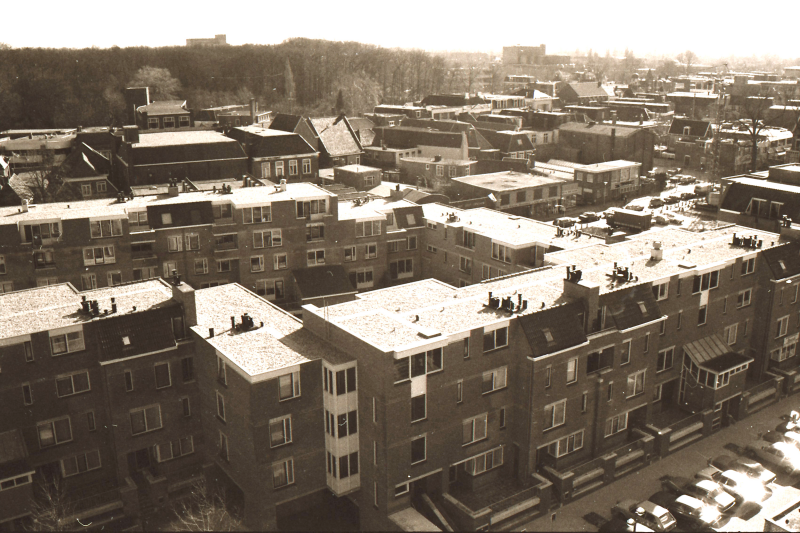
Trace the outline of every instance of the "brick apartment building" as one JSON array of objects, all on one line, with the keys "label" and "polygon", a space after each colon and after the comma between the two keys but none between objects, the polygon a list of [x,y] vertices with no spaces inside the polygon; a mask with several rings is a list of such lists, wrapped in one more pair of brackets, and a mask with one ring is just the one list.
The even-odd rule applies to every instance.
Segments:
[{"label": "brick apartment building", "polygon": [[[472,283],[460,289],[436,279],[420,280],[416,251],[387,252],[389,278],[414,282],[358,294],[355,301],[308,301],[302,322],[236,282],[198,290],[176,279],[143,281],[81,292],[64,283],[0,295],[0,359],[8,384],[2,392],[10,413],[0,425],[0,438],[8,451],[0,460],[2,521],[12,523],[27,512],[37,476],[61,477],[82,505],[79,515],[99,522],[161,510],[201,476],[221,487],[248,527],[282,530],[292,518],[335,497],[342,507],[357,507],[361,529],[395,530],[410,521],[430,527],[437,518],[418,509],[433,508],[454,528],[505,527],[530,512],[548,508],[551,497],[565,501],[584,490],[568,471],[626,445],[651,443],[617,459],[645,465],[661,436],[647,432],[666,414],[700,412],[713,432],[731,417],[741,418],[796,376],[798,262],[796,243],[734,225],[698,234],[675,228],[645,233],[614,243],[545,228],[490,211],[444,213],[441,204],[392,212],[394,225],[422,229],[415,236],[426,251],[420,273]],[[486,503],[486,492],[502,483],[527,505],[506,507]],[[338,208],[339,220],[376,222],[369,203]],[[179,224],[178,199],[193,197],[191,192],[154,207],[154,221],[168,211]],[[747,389],[765,378],[776,386],[751,397]],[[367,238],[364,225],[351,241]]]},{"label": "brick apartment building", "polygon": [[[68,281],[78,288],[90,289],[161,276],[169,277],[175,269],[190,284],[199,288],[234,282],[286,307],[297,307],[301,301],[294,272],[319,265],[344,265],[345,270],[331,273],[355,278],[361,291],[421,278],[420,239],[424,228],[422,208],[396,195],[381,199],[339,202],[337,196],[311,183],[285,183],[277,186],[243,187],[222,195],[221,191],[180,192],[176,185],[166,195],[140,196],[126,202],[108,199],[36,205],[29,208],[11,207],[0,208],[7,217],[0,227],[0,293]],[[318,295],[335,294],[327,291],[339,286],[333,278],[329,289],[322,285],[313,292]]]}]

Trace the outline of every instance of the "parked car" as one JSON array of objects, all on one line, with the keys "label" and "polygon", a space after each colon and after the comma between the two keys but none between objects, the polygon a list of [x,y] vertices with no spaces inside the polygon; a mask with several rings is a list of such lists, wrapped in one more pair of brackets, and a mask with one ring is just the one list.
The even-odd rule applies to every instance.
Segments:
[{"label": "parked car", "polygon": [[800,432],[800,414],[796,411],[792,411],[789,416],[788,420],[779,424],[776,428],[776,431],[781,432],[785,432],[789,431]]},{"label": "parked car", "polygon": [[659,532],[665,532],[670,531],[676,527],[676,523],[675,519],[668,510],[647,500],[639,502],[632,500],[623,500],[615,505],[611,511],[613,515],[619,515],[627,519],[631,518],[638,523]]},{"label": "parked car", "polygon": [[662,491],[651,496],[649,500],[666,509],[675,517],[679,527],[686,529],[694,529],[707,530],[714,528],[721,527],[725,518],[716,506],[710,505],[692,496],[684,494],[677,495]]},{"label": "parked car", "polygon": [[653,223],[655,224],[662,225],[666,225],[670,222],[669,221],[664,215],[660,214],[653,216]]},{"label": "parked car", "polygon": [[664,201],[659,197],[652,197],[648,203],[648,207],[652,209],[661,207],[664,205]]},{"label": "parked car", "polygon": [[600,220],[600,216],[594,212],[584,212],[578,216],[581,223],[588,223]]},{"label": "parked car", "polygon": [[608,220],[613,218],[614,214],[617,210],[617,208],[609,208],[602,212],[602,218]]},{"label": "parked car", "polygon": [[791,444],[800,450],[800,433],[793,431],[788,431],[784,432],[778,431],[768,431],[762,436],[763,440],[773,443],[781,442]]},{"label": "parked car", "polygon": [[662,486],[667,489],[682,494],[686,494],[702,501],[708,505],[714,506],[722,512],[726,512],[732,509],[736,503],[735,498],[729,494],[717,483],[713,481],[704,479],[698,479],[690,480],[672,477],[668,477],[662,482]]},{"label": "parked car", "polygon": [[563,228],[568,228],[573,226],[580,221],[578,219],[571,217],[563,217],[554,219],[553,224]]},{"label": "parked car", "polygon": [[681,199],[680,195],[676,194],[671,194],[664,198],[664,202],[669,205],[675,204],[681,201]]},{"label": "parked car", "polygon": [[680,194],[681,201],[682,200],[689,200],[695,198],[695,194],[692,192],[684,192]]},{"label": "parked car", "polygon": [[685,185],[694,183],[698,180],[694,177],[689,175],[682,175],[681,178],[680,183]]},{"label": "parked car", "polygon": [[642,212],[645,208],[645,206],[640,204],[630,203],[623,207],[628,210],[637,211]]},{"label": "parked car", "polygon": [[727,455],[720,455],[709,461],[709,465],[713,466],[721,471],[730,470],[735,470],[743,473],[751,478],[755,479],[765,484],[773,482],[776,478],[776,474],[766,468],[760,463],[754,460],[739,457],[735,458]]},{"label": "parked car", "polygon": [[772,490],[760,482],[751,478],[740,472],[733,470],[729,470],[721,471],[711,465],[697,473],[696,477],[717,482],[726,491],[739,501],[751,501],[760,503],[769,498],[772,494]]},{"label": "parked car", "polygon": [[761,440],[747,445],[746,451],[749,456],[756,458],[770,464],[778,466],[788,474],[793,475],[800,473],[800,452],[793,445],[783,442],[770,442]]}]

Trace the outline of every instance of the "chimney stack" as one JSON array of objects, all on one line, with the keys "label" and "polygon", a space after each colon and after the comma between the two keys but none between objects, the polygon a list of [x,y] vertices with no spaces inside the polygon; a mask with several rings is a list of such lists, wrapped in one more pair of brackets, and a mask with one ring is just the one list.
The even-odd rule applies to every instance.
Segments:
[{"label": "chimney stack", "polygon": [[651,250],[651,259],[654,261],[659,261],[663,259],[663,251],[661,248],[661,241],[653,241],[653,247]]},{"label": "chimney stack", "polygon": [[251,98],[250,101],[250,112],[251,124],[256,124],[257,104],[255,98]]}]

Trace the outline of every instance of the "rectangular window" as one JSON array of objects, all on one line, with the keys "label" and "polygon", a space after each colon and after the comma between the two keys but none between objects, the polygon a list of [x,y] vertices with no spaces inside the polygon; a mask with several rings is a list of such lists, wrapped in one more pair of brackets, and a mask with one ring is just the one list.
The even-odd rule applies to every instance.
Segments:
[{"label": "rectangular window", "polygon": [[693,284],[693,294],[718,287],[719,277],[719,270],[695,276]]},{"label": "rectangular window", "polygon": [[32,349],[32,345],[30,341],[25,341],[24,340],[23,345],[25,356],[25,361],[29,363],[34,361],[34,354]]},{"label": "rectangular window", "polygon": [[554,457],[558,458],[583,448],[584,434],[584,429],[575,433],[560,439],[548,445],[547,449],[549,454]]},{"label": "rectangular window", "polygon": [[622,343],[621,352],[621,365],[629,364],[631,360],[631,340],[627,340]]},{"label": "rectangular window", "polygon": [[170,368],[169,363],[161,363],[154,366],[156,389],[165,388],[171,386],[171,379]]},{"label": "rectangular window", "polygon": [[253,232],[253,248],[279,247],[282,246],[282,230],[278,229],[273,230]]},{"label": "rectangular window", "polygon": [[471,274],[472,270],[472,259],[464,256],[460,256],[459,270],[467,274]]},{"label": "rectangular window", "polygon": [[345,262],[349,262],[356,261],[357,257],[356,252],[356,247],[354,246],[349,246],[344,249],[344,260]]},{"label": "rectangular window", "polygon": [[116,236],[120,236],[123,234],[122,225],[122,220],[118,219],[112,220],[90,221],[90,234],[91,238],[102,238]]},{"label": "rectangular window", "polygon": [[224,396],[218,391],[216,392],[217,406],[217,415],[222,421],[226,421],[225,402]]},{"label": "rectangular window", "polygon": [[737,300],[737,308],[745,307],[750,305],[751,301],[752,289],[746,289],[738,293]]},{"label": "rectangular window", "polygon": [[264,271],[264,256],[251,256],[250,261],[250,272],[260,272]]},{"label": "rectangular window", "polygon": [[657,367],[657,372],[659,372],[673,368],[674,350],[674,346],[669,348],[665,349],[658,352]]},{"label": "rectangular window", "polygon": [[459,380],[456,385],[457,385],[457,395],[456,393],[457,399],[457,403],[462,403],[463,401],[463,380]]},{"label": "rectangular window", "polygon": [[581,412],[584,413],[587,411],[588,403],[588,392],[583,392],[581,400]]},{"label": "rectangular window", "polygon": [[247,224],[259,224],[263,222],[272,222],[272,206],[268,205],[264,205],[257,207],[246,207],[242,208],[242,223]]},{"label": "rectangular window", "polygon": [[54,356],[83,350],[85,348],[82,330],[59,335],[50,336],[52,354]]},{"label": "rectangular window", "polygon": [[628,418],[628,414],[627,412],[607,419],[605,425],[604,437],[608,437],[623,431],[627,429]]},{"label": "rectangular window", "polygon": [[291,415],[270,420],[269,424],[270,438],[270,447],[274,448],[275,447],[293,442],[292,440]]},{"label": "rectangular window", "polygon": [[777,323],[777,327],[776,338],[782,337],[786,335],[788,331],[789,315],[779,318]]},{"label": "rectangular window", "polygon": [[220,431],[219,450],[219,456],[226,461],[229,461],[229,448],[228,439],[226,435]]},{"label": "rectangular window", "polygon": [[136,212],[128,212],[129,222],[129,226],[134,228],[143,227],[148,227],[149,223],[148,222],[147,211],[140,211]]},{"label": "rectangular window", "polygon": [[631,398],[639,395],[644,393],[645,379],[645,370],[628,375],[627,380],[627,386],[626,390],[627,398]]},{"label": "rectangular window", "polygon": [[470,356],[469,349],[469,339],[468,337],[464,339],[463,340],[463,358],[467,360]]},{"label": "rectangular window", "polygon": [[573,383],[577,381],[577,376],[578,358],[573,358],[567,361],[567,384]]},{"label": "rectangular window", "polygon": [[422,420],[426,418],[426,394],[422,394],[411,398],[411,422]]},{"label": "rectangular window", "polygon": [[24,405],[31,405],[33,402],[32,392],[31,387],[29,383],[23,383],[22,386],[23,397],[23,401]]},{"label": "rectangular window", "polygon": [[320,199],[318,200],[313,200],[304,202],[300,201],[296,202],[296,206],[297,218],[309,218],[313,215],[318,214],[323,214],[327,213],[327,199]]},{"label": "rectangular window", "polygon": [[215,220],[232,218],[232,206],[228,203],[223,204],[213,204],[212,209],[213,217]]},{"label": "rectangular window", "polygon": [[217,260],[217,271],[218,273],[229,272],[231,271],[231,265],[232,261],[228,259],[223,259],[225,260]]},{"label": "rectangular window", "polygon": [[735,344],[737,340],[738,330],[738,323],[725,327],[723,336],[727,344],[731,346]]},{"label": "rectangular window", "polygon": [[72,435],[70,417],[65,417],[37,424],[37,430],[41,449],[42,448],[71,441]]},{"label": "rectangular window", "polygon": [[414,274],[413,269],[413,259],[406,259],[389,263],[389,271],[391,280],[413,277]]},{"label": "rectangular window", "polygon": [[356,237],[376,236],[381,234],[381,221],[365,221],[363,222],[356,222],[355,227]]},{"label": "rectangular window", "polygon": [[669,281],[663,283],[652,286],[653,293],[656,300],[662,300],[668,297]]},{"label": "rectangular window", "polygon": [[486,394],[498,390],[505,388],[507,385],[507,367],[504,367],[483,373],[482,382],[482,394]]},{"label": "rectangular window", "polygon": [[754,272],[755,262],[755,257],[742,261],[741,270],[741,276],[745,276]]},{"label": "rectangular window", "polygon": [[474,248],[476,240],[476,233],[465,230],[462,230],[462,239],[460,244],[464,247],[469,248]]},{"label": "rectangular window", "polygon": [[129,414],[130,418],[132,436],[156,430],[162,428],[162,421],[160,405],[154,405],[131,410]]},{"label": "rectangular window", "polygon": [[547,366],[545,370],[545,388],[549,388],[551,386],[552,368],[551,366]]},{"label": "rectangular window", "polygon": [[179,236],[173,236],[167,237],[168,249],[169,252],[177,252],[182,251],[183,247],[183,240],[182,236],[178,235]]},{"label": "rectangular window", "polygon": [[508,326],[484,333],[484,352],[491,351],[508,345]]},{"label": "rectangular window", "polygon": [[63,397],[90,391],[90,386],[88,370],[67,375],[56,377],[56,387],[58,397]]},{"label": "rectangular window", "polygon": [[511,250],[506,246],[496,243],[492,243],[492,258],[505,263],[511,263]]},{"label": "rectangular window", "polygon": [[426,436],[421,436],[411,441],[411,464],[415,464],[426,460]]},{"label": "rectangular window", "polygon": [[101,264],[111,264],[116,262],[115,250],[113,245],[111,246],[104,246],[84,248],[83,251],[83,261],[85,266],[89,266]]},{"label": "rectangular window", "polygon": [[325,225],[321,224],[306,225],[306,242],[320,241],[325,239]]},{"label": "rectangular window", "polygon": [[186,357],[181,360],[182,379],[184,383],[189,382],[194,380],[193,367],[193,357]]},{"label": "rectangular window", "polygon": [[548,405],[544,407],[544,430],[546,430],[563,425],[565,423],[566,407],[566,398],[559,401]]},{"label": "rectangular window", "polygon": [[501,408],[498,415],[499,417],[499,425],[500,429],[504,429],[506,426],[506,408]]},{"label": "rectangular window", "polygon": [[284,162],[282,161],[276,161],[275,163],[276,177],[282,177],[285,175],[284,170]]},{"label": "rectangular window", "polygon": [[311,169],[311,160],[309,159],[302,159],[302,173],[305,174],[310,174],[312,170]]},{"label": "rectangular window", "polygon": [[463,421],[463,432],[462,445],[466,445],[483,440],[487,437],[487,426],[488,414],[483,414],[476,417],[468,419]]},{"label": "rectangular window", "polygon": [[236,249],[238,248],[238,239],[236,234],[227,234],[225,235],[218,235],[214,236],[215,249],[219,250]]},{"label": "rectangular window", "polygon": [[609,382],[607,386],[607,401],[610,402],[613,400],[613,382]]},{"label": "rectangular window", "polygon": [[34,267],[38,269],[47,268],[55,266],[54,251],[51,249],[45,249],[43,250],[38,250],[34,251]]},{"label": "rectangular window", "polygon": [[703,325],[706,323],[707,317],[707,305],[703,305],[699,307],[698,314],[698,326]]},{"label": "rectangular window", "polygon": [[273,474],[273,488],[279,488],[290,485],[294,483],[294,470],[293,459],[289,459],[278,463],[277,463],[272,466]]},{"label": "rectangular window", "polygon": [[313,266],[318,265],[325,264],[325,250],[312,250],[307,252],[307,266]]},{"label": "rectangular window", "polygon": [[129,370],[125,370],[124,372],[125,384],[127,393],[128,392],[130,392],[134,390],[132,374],[133,373]]},{"label": "rectangular window", "polygon": [[372,243],[364,245],[364,259],[373,259],[377,257],[377,243]]},{"label": "rectangular window", "polygon": [[279,400],[282,401],[298,397],[301,395],[300,382],[300,372],[299,371],[279,377]]},{"label": "rectangular window", "polygon": [[186,397],[181,399],[181,405],[183,416],[189,418],[191,415],[190,398]]},{"label": "rectangular window", "polygon": [[289,174],[290,176],[294,176],[298,174],[298,164],[297,160],[290,160],[289,163]]},{"label": "rectangular window", "polygon": [[89,452],[83,453],[73,456],[67,457],[61,460],[61,467],[63,476],[68,477],[89,471],[101,468],[100,454],[98,450],[94,450]]}]

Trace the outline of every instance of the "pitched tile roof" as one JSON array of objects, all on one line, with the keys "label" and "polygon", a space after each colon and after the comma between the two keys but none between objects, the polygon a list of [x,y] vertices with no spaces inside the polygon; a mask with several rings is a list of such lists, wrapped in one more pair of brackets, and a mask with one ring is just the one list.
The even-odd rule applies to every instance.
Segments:
[{"label": "pitched tile roof", "polygon": [[542,312],[524,315],[520,317],[519,321],[531,348],[534,358],[556,352],[587,341],[583,326],[579,319],[579,315],[586,312],[582,302],[576,301],[548,309],[547,312]]},{"label": "pitched tile roof", "polygon": [[560,125],[558,131],[565,132],[572,132],[586,135],[611,136],[612,130],[616,130],[615,136],[619,137],[627,137],[635,134],[641,129],[637,128],[625,127],[618,124],[616,127],[609,124],[599,124],[571,122]]},{"label": "pitched tile roof", "polygon": [[[172,328],[171,317],[180,315],[178,309],[179,305],[175,303],[143,313],[112,315],[99,321],[97,331],[100,348],[101,361],[113,360],[162,350],[174,347],[176,342]],[[126,345],[124,338],[129,341]]]},{"label": "pitched tile roof", "polygon": [[427,146],[437,146],[451,148],[461,148],[463,144],[463,138],[461,132],[452,132],[434,131],[423,128],[418,128],[399,126],[401,127],[379,127],[375,129],[375,138],[373,145],[378,146],[383,140],[389,147],[402,149],[413,148],[420,145]]},{"label": "pitched tile roof", "polygon": [[522,132],[516,132],[504,130],[502,131],[495,131],[478,127],[479,133],[487,139],[492,145],[496,149],[504,153],[526,151],[530,151],[535,149],[528,135]]},{"label": "pitched tile roof", "polygon": [[346,117],[340,117],[325,117],[323,118],[312,118],[308,119],[310,124],[315,131],[328,154],[332,157],[362,153],[362,148],[350,127]]},{"label": "pitched tile roof", "polygon": [[780,183],[747,177],[729,179],[729,185],[720,205],[720,209],[738,213],[745,212],[754,197],[765,201],[767,206],[773,201],[782,203],[781,213],[785,214],[795,221],[800,221],[800,186]]},{"label": "pitched tile roof", "polygon": [[271,122],[269,128],[275,130],[279,130],[289,132],[294,132],[302,118],[301,116],[281,113],[278,113]]},{"label": "pitched tile roof", "polygon": [[249,156],[253,158],[316,154],[317,153],[300,134],[274,129],[267,129],[255,126],[235,127],[228,132],[228,136],[238,141],[245,146]]},{"label": "pitched tile roof", "polygon": [[600,86],[598,86],[597,82],[580,82],[582,83],[573,82],[566,85],[573,90],[578,97],[594,97],[592,96],[608,97],[608,93]]},{"label": "pitched tile roof", "polygon": [[762,250],[762,254],[773,274],[775,280],[779,280],[795,276],[800,274],[800,243],[792,241],[781,245],[767,248]]},{"label": "pitched tile roof", "polygon": [[246,159],[246,155],[242,147],[237,141],[217,132],[211,131],[184,131],[180,132],[162,132],[141,134],[138,143],[132,144],[133,158],[134,164],[138,166],[152,164],[175,163],[212,160],[239,159]]},{"label": "pitched tile roof", "polygon": [[622,290],[616,291],[601,299],[599,303],[607,305],[617,329],[624,330],[655,320],[662,315],[649,284],[642,283]]},{"label": "pitched tile roof", "polygon": [[698,120],[693,120],[685,118],[674,118],[670,126],[669,134],[678,135],[685,135],[684,130],[686,127],[690,127],[689,135],[701,137],[712,136],[711,123],[706,121]]},{"label": "pitched tile roof", "polygon": [[347,273],[342,265],[322,265],[311,267],[294,269],[292,273],[303,300],[337,295],[354,294],[358,292],[357,289],[352,286]]}]

